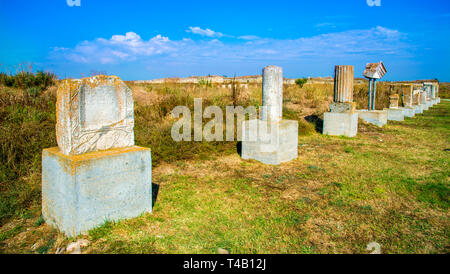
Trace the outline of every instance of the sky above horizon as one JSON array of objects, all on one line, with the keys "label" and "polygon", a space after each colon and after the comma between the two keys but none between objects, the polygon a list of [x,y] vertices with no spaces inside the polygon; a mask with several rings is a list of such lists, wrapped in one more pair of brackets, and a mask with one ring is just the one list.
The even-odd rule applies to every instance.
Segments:
[{"label": "sky above horizon", "polygon": [[367,4],[373,0],[271,1],[152,1],[80,0],[80,6],[70,6],[67,0],[0,0],[0,57],[1,71],[14,72],[17,65],[26,62],[33,64],[33,68],[54,72],[61,78],[78,78],[101,72],[118,76],[125,80],[143,80],[167,77],[185,77],[195,75],[259,75],[265,65],[280,65],[286,78],[333,76],[334,65],[354,65],[355,77],[361,77],[366,63],[383,61],[388,71],[384,80],[438,79],[450,83],[450,0],[422,0],[380,0],[381,6]]}]

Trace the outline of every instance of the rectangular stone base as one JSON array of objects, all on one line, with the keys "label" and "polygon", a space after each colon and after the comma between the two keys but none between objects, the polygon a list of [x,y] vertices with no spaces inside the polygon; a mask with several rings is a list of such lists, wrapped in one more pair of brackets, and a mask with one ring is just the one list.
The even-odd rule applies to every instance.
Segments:
[{"label": "rectangular stone base", "polygon": [[358,116],[362,119],[367,122],[375,125],[381,127],[387,124],[388,116],[388,114],[386,110],[357,110]]},{"label": "rectangular stone base", "polygon": [[419,114],[423,113],[423,109],[422,105],[415,105],[413,106],[415,110],[416,115],[417,114]]},{"label": "rectangular stone base", "polygon": [[63,155],[57,147],[44,149],[42,155],[42,212],[44,220],[50,225],[55,227],[67,235],[73,237],[101,225],[108,220],[113,221],[125,218],[137,217],[144,212],[152,212],[151,153],[149,148],[133,147],[120,148],[71,156]]},{"label": "rectangular stone base", "polygon": [[404,111],[404,110],[400,108],[388,108],[384,110],[386,110],[388,114],[388,120],[397,121],[404,121],[404,116],[405,118]]},{"label": "rectangular stone base", "polygon": [[411,118],[415,116],[415,109],[412,107],[401,107],[398,109],[402,109],[405,117],[407,117]]},{"label": "rectangular stone base", "polygon": [[247,120],[243,122],[242,131],[242,150],[241,157],[244,159],[253,159],[261,162],[265,164],[277,165],[283,162],[287,162],[297,158],[298,156],[298,121],[294,120],[285,120],[270,122],[257,119],[255,120]]},{"label": "rectangular stone base", "polygon": [[429,107],[428,103],[423,103],[425,104],[421,104],[423,111],[425,111],[429,109]]},{"label": "rectangular stone base", "polygon": [[356,136],[358,129],[358,113],[346,112],[341,113],[333,112],[325,112],[324,115],[323,134],[327,135],[338,136],[343,136],[352,137]]}]

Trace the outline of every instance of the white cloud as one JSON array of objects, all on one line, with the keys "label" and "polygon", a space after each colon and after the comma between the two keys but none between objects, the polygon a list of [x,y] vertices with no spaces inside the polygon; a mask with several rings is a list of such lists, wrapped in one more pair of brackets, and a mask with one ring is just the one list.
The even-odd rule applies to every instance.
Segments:
[{"label": "white cloud", "polygon": [[336,24],[335,23],[327,22],[322,22],[324,23],[319,23],[314,26],[317,28],[336,28]]},{"label": "white cloud", "polygon": [[328,66],[332,63],[339,63],[345,60],[361,60],[365,62],[382,60],[381,57],[407,55],[413,46],[405,41],[405,35],[401,32],[384,27],[378,26],[370,29],[351,30],[324,34],[308,37],[300,37],[296,39],[283,39],[263,38],[249,35],[236,37],[240,39],[232,41],[221,41],[217,39],[224,36],[208,29],[199,31],[192,29],[209,37],[216,37],[211,40],[196,40],[185,38],[178,40],[173,40],[159,34],[147,40],[133,32],[129,32],[124,35],[114,35],[109,39],[101,38],[81,42],[72,48],[65,48],[55,47],[50,55],[53,62],[82,64],[89,69],[107,70],[110,65],[124,66],[129,65],[133,67],[147,68],[151,65],[153,71],[163,70],[175,73],[189,75],[194,65],[201,69],[245,66],[249,67],[253,64],[265,64],[269,63],[278,64],[304,64],[308,66],[314,66],[319,62]]},{"label": "white cloud", "polygon": [[190,32],[196,34],[198,34],[202,36],[213,37],[219,37],[219,38],[224,36],[225,35],[219,32],[216,32],[208,28],[204,29],[202,29],[199,27],[189,27],[189,29],[185,31],[188,32]]},{"label": "white cloud", "polygon": [[255,40],[260,39],[260,37],[253,35],[242,35],[244,36],[239,36],[238,39],[249,40]]}]

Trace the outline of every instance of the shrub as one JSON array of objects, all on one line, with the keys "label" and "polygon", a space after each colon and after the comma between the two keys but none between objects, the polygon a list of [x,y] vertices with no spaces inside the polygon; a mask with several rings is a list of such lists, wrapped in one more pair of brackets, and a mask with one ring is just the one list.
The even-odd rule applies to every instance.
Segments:
[{"label": "shrub", "polygon": [[41,71],[34,73],[28,71],[22,70],[14,75],[5,73],[4,72],[0,73],[0,84],[4,85],[4,86],[24,89],[35,88],[39,88],[40,90],[44,90],[48,87],[54,85],[57,78],[53,73]]},{"label": "shrub", "polygon": [[295,82],[300,88],[302,88],[304,84],[308,83],[307,82],[307,78],[298,78],[300,79],[296,79]]}]

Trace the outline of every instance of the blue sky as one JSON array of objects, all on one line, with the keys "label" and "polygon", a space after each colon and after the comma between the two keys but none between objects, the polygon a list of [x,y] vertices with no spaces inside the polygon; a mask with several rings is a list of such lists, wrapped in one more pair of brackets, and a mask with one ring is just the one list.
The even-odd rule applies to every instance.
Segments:
[{"label": "blue sky", "polygon": [[14,65],[24,62],[32,62],[36,68],[55,72],[60,78],[88,76],[93,71],[117,75],[126,80],[152,79],[163,77],[183,77],[193,75],[258,75],[265,65],[278,65],[283,67],[285,77],[332,76],[334,65],[355,65],[355,77],[361,77],[366,62],[384,61],[387,68],[386,80],[408,80],[437,78],[441,81],[450,81],[450,1],[395,0],[381,0],[381,6],[370,7],[366,0],[272,1],[170,1],[80,0],[81,6],[70,7],[65,0],[0,0],[0,62],[3,69],[13,70]]}]

